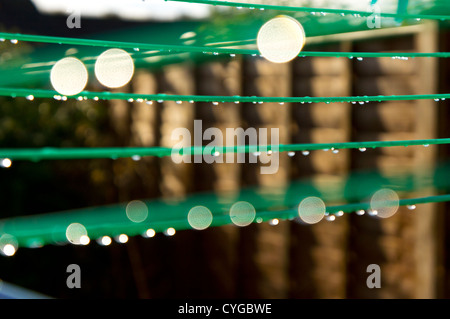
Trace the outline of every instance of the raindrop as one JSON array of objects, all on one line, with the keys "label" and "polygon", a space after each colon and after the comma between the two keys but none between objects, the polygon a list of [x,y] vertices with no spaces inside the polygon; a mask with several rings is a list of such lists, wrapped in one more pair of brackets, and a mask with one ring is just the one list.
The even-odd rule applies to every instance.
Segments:
[{"label": "raindrop", "polygon": [[360,210],[356,211],[356,214],[360,216],[364,215],[365,213],[365,211],[363,210]]},{"label": "raindrop", "polygon": [[156,234],[155,230],[151,229],[149,229],[144,233],[144,237],[149,238],[151,238],[155,236]]},{"label": "raindrop", "polygon": [[17,44],[18,42],[18,40],[16,39],[12,39],[9,41],[13,44]]},{"label": "raindrop", "polygon": [[425,144],[422,146],[426,147],[429,147],[429,144]]},{"label": "raindrop", "polygon": [[147,101],[146,104],[151,105],[153,104],[153,101]]},{"label": "raindrop", "polygon": [[413,210],[416,209],[416,205],[412,204],[413,205],[407,205],[407,209],[409,210]]},{"label": "raindrop", "polygon": [[216,106],[219,105],[219,102],[212,102],[212,104]]},{"label": "raindrop", "polygon": [[171,236],[175,235],[176,231],[173,227],[168,228],[165,232],[164,230],[164,233],[167,236]]},{"label": "raindrop", "polygon": [[12,163],[12,161],[8,158],[3,158],[5,159],[1,159],[0,164],[1,167],[7,168],[11,167]]},{"label": "raindrop", "polygon": [[275,226],[279,224],[279,219],[275,218],[269,221],[269,223],[270,225]]},{"label": "raindrop", "polygon": [[26,96],[26,99],[30,101],[33,101],[34,100],[34,96],[33,95],[30,95]]},{"label": "raindrop", "polygon": [[291,157],[295,156],[295,152],[291,151],[290,151],[286,154],[290,157]]},{"label": "raindrop", "polygon": [[335,154],[339,153],[339,150],[337,149],[332,149],[332,152]]},{"label": "raindrop", "polygon": [[364,147],[362,147],[360,148],[359,149],[360,152],[365,152],[366,150],[366,148]]},{"label": "raindrop", "polygon": [[370,216],[375,216],[379,213],[375,210],[369,210],[368,213]]},{"label": "raindrop", "polygon": [[361,57],[357,57],[358,62],[359,61],[363,61],[363,58]]},{"label": "raindrop", "polygon": [[302,151],[302,155],[307,156],[311,153],[310,152],[306,150],[304,151]]},{"label": "raindrop", "polygon": [[182,104],[182,101],[176,101],[176,104]]},{"label": "raindrop", "polygon": [[333,221],[337,218],[336,217],[335,215],[330,215],[326,217],[326,220],[329,221]]},{"label": "raindrop", "polygon": [[97,238],[97,243],[101,244],[99,245],[107,246],[111,244],[112,242],[112,241],[111,237],[107,236],[104,236],[102,237],[98,239]]}]

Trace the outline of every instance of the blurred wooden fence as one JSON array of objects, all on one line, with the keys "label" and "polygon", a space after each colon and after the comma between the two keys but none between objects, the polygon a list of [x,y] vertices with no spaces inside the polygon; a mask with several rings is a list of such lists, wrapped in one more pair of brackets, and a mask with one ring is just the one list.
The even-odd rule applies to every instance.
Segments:
[{"label": "blurred wooden fence", "polygon": [[[127,246],[139,297],[220,297],[271,298],[424,298],[442,297],[449,292],[441,283],[446,278],[444,222],[444,205],[419,205],[413,213],[402,207],[391,219],[381,219],[347,214],[333,222],[324,221],[312,226],[301,225],[291,221],[283,221],[278,225],[256,224],[243,228],[228,226],[201,231],[183,231],[172,237],[160,236],[154,239],[132,238]],[[446,121],[438,123],[438,103],[423,101],[372,103],[363,106],[341,103],[296,105],[229,103],[213,106],[209,103],[181,104],[166,102],[149,106],[144,103],[110,102],[111,119],[120,145],[147,146],[172,146],[171,133],[176,128],[183,127],[193,129],[193,119],[203,119],[203,128],[271,127],[280,128],[280,143],[314,143],[437,138],[438,127],[446,126]],[[406,61],[383,58],[358,59],[314,57],[297,59],[289,64],[279,65],[255,58],[237,58],[228,62],[213,62],[201,66],[173,65],[156,74],[139,70],[129,88],[134,92],[214,95],[323,96],[376,95],[435,93],[444,80],[448,91],[448,78],[439,80],[438,60],[431,58],[417,58]],[[170,158],[146,158],[123,167],[115,167],[115,179],[120,201],[149,197],[183,195],[202,190],[237,191],[244,185],[284,186],[294,179],[310,177],[318,187],[341,183],[346,174],[355,169],[379,168],[386,176],[408,168],[421,167],[434,163],[438,155],[437,148],[431,146],[425,150],[418,148],[388,148],[362,153],[358,151],[313,152],[308,156],[297,155],[291,158],[284,154],[280,155],[280,169],[276,175],[261,175],[257,166],[244,164],[174,164]],[[321,49],[333,51],[407,51],[432,52],[444,45],[449,49],[448,41],[439,41],[439,33],[435,24],[424,24],[419,26],[401,28],[396,31],[375,30],[365,34],[349,34],[340,38],[338,43],[324,45]],[[369,289],[366,285],[368,264],[379,264],[381,268],[382,289]],[[126,165],[118,161],[113,165]],[[440,118],[447,113],[441,110]]]}]

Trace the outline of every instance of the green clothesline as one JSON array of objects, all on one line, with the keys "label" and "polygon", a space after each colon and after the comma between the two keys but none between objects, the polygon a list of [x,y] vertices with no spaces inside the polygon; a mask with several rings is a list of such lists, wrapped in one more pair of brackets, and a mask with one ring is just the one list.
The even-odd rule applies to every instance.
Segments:
[{"label": "green clothesline", "polygon": [[[0,32],[0,39],[7,40],[55,44],[88,46],[112,48],[148,50],[166,52],[184,52],[214,54],[241,55],[260,55],[259,50],[216,47],[208,46],[170,45],[124,42],[75,38],[47,36]],[[450,57],[450,52],[431,52],[427,53],[409,52],[332,52],[310,51],[304,51],[299,54],[300,57],[340,57],[355,58],[359,57],[376,58],[380,57],[403,58],[429,57],[444,58]]]},{"label": "green clothesline", "polygon": [[[361,11],[357,10],[338,9],[328,8],[306,7],[300,7],[275,5],[248,3],[226,1],[204,0],[164,0],[167,1],[171,1],[192,3],[205,4],[216,6],[226,6],[238,8],[243,8],[265,10],[287,11],[296,12],[303,12],[319,14],[328,14],[326,13],[345,15],[349,15],[365,17],[374,15],[374,12]],[[403,13],[386,13],[382,12],[378,14],[381,17],[408,19],[422,19],[445,20],[449,20],[450,16],[446,15],[411,14]]]},{"label": "green clothesline", "polygon": [[46,160],[90,159],[99,158],[110,158],[112,159],[150,156],[163,157],[171,156],[172,154],[189,155],[212,155],[219,150],[219,154],[234,153],[246,153],[262,151],[294,152],[299,151],[328,150],[338,151],[340,149],[359,149],[363,151],[380,147],[391,147],[424,146],[450,144],[450,138],[444,138],[440,139],[405,140],[389,141],[377,141],[332,143],[296,144],[262,145],[251,145],[219,146],[194,146],[182,148],[156,147],[112,147],[96,148],[92,147],[80,148],[52,148],[4,149],[0,149],[0,158],[8,158],[12,160],[29,160],[33,161]]},{"label": "green clothesline", "polygon": [[[192,228],[187,218],[188,206],[178,210],[176,214],[164,219],[153,214],[155,208],[161,208],[168,205],[167,209],[172,209],[169,204],[154,202],[145,202],[151,214],[148,219],[138,223],[130,221],[126,216],[126,205],[103,206],[77,210],[70,212],[63,212],[33,216],[25,216],[0,220],[0,250],[9,243],[19,247],[35,248],[50,244],[64,244],[69,242],[66,236],[67,227],[73,223],[81,224],[87,231],[87,235],[92,239],[98,239],[104,236],[117,237],[120,233],[129,236],[143,235],[147,230],[151,229],[157,233],[161,233],[172,227],[177,231]],[[274,219],[283,220],[295,220],[299,218],[297,206],[290,209],[272,210],[257,210],[252,223],[266,222]],[[364,210],[371,210],[371,205],[367,202],[333,206],[327,206],[326,210],[329,215],[334,215],[340,212],[349,213]],[[429,203],[438,203],[450,201],[450,195],[441,195],[399,200],[399,206],[414,205]],[[224,211],[231,203],[219,205],[216,210],[212,209],[213,220],[210,227],[214,227],[231,224],[230,215]]]},{"label": "green clothesline", "polygon": [[[335,97],[274,97],[252,96],[222,96],[200,95],[183,95],[161,94],[143,94],[133,93],[111,92],[104,91],[98,92],[83,91],[79,94],[65,98],[74,98],[80,100],[86,99],[101,100],[125,100],[131,102],[160,102],[164,101],[187,102],[210,102],[216,104],[223,102],[246,103],[330,103],[342,102],[345,103],[397,101],[420,100],[430,100],[441,101],[450,98],[450,93],[444,94],[397,95],[359,96]],[[0,89],[0,96],[17,97],[23,97],[31,99],[38,98],[46,98],[63,99],[63,96],[53,90],[34,89],[12,88],[4,87]]]}]

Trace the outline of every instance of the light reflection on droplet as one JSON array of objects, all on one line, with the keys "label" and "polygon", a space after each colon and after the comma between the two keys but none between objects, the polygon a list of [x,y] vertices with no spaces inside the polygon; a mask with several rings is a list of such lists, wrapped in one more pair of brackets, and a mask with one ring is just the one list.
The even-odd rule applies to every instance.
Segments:
[{"label": "light reflection on droplet", "polygon": [[139,223],[144,221],[148,216],[148,209],[147,205],[143,202],[138,200],[134,200],[130,202],[129,202],[126,207],[126,215],[131,222]]},{"label": "light reflection on droplet", "polygon": [[356,214],[360,216],[364,215],[365,213],[365,211],[363,210],[360,210],[356,211]]},{"label": "light reflection on droplet", "polygon": [[155,230],[151,229],[148,229],[145,233],[145,237],[150,238],[154,237],[156,234]]},{"label": "light reflection on droplet", "polygon": [[176,231],[173,227],[168,228],[165,232],[164,230],[164,233],[167,236],[171,236],[175,235]]},{"label": "light reflection on droplet", "polygon": [[128,240],[129,239],[127,235],[125,234],[121,234],[115,238],[117,242],[122,243],[126,243]]},{"label": "light reflection on droplet", "polygon": [[274,226],[279,224],[279,219],[275,218],[269,221],[270,226],[271,225]]},{"label": "light reflection on droplet", "polygon": [[11,244],[6,244],[3,248],[2,250],[5,255],[8,256],[12,256],[14,255],[16,251],[15,247]]},{"label": "light reflection on droplet", "polygon": [[104,246],[107,246],[111,244],[112,242],[112,241],[111,237],[107,236],[104,236],[97,240],[98,243]]},{"label": "light reflection on droplet", "polygon": [[399,205],[399,198],[396,192],[390,189],[386,188],[385,189],[381,189],[374,193],[371,199],[370,204],[372,211],[376,211],[378,216],[382,218],[387,218],[392,216],[398,211]]},{"label": "light reflection on droplet", "polygon": [[407,209],[409,210],[413,210],[416,209],[416,205],[412,204],[414,205],[407,205]]},{"label": "light reflection on droplet", "polygon": [[199,230],[203,230],[207,228],[211,225],[213,218],[211,211],[207,208],[203,206],[197,206],[192,208],[189,212],[187,217],[189,225],[193,228]]},{"label": "light reflection on droplet", "polygon": [[90,238],[86,235],[82,235],[79,240],[80,244],[83,245],[88,245],[90,242]]},{"label": "light reflection on droplet", "polygon": [[12,161],[8,158],[3,158],[5,159],[1,159],[0,164],[2,167],[6,168],[10,168],[12,164]]},{"label": "light reflection on droplet", "polygon": [[243,227],[250,225],[253,221],[256,215],[256,213],[255,209],[252,204],[249,203],[244,201],[239,201],[241,202],[235,202],[230,209],[230,216],[231,220],[234,224],[238,226]]},{"label": "light reflection on droplet", "polygon": [[298,215],[302,221],[308,224],[315,224],[321,221],[325,215],[326,211],[326,206],[324,202],[320,198],[316,197],[307,197],[301,201],[298,207]]},{"label": "light reflection on droplet", "polygon": [[18,243],[17,239],[13,236],[8,234],[3,234],[0,238],[0,252],[4,255],[10,257],[8,256],[13,256],[16,252],[18,248]]},{"label": "light reflection on droplet", "polygon": [[110,88],[116,88],[121,87],[127,84],[131,79],[134,73],[134,63],[129,53],[121,49],[109,49],[101,54],[97,59],[95,66],[95,74],[99,82],[103,85]]},{"label": "light reflection on droplet", "polygon": [[258,50],[265,59],[275,63],[285,63],[297,57],[304,46],[306,38],[304,30],[301,24],[296,20],[287,16],[278,16],[265,23],[260,29],[257,36],[257,42]]},{"label": "light reflection on droplet", "polygon": [[67,57],[62,59],[55,63],[51,70],[50,76],[50,80],[53,87],[58,93],[69,96],[77,94],[84,90],[88,80],[88,73],[86,68],[83,63],[79,60],[75,58],[71,57]]}]

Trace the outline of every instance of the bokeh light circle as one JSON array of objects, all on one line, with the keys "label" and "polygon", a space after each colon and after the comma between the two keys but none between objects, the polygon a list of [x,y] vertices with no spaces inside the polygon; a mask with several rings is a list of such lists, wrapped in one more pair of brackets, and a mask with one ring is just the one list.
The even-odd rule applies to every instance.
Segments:
[{"label": "bokeh light circle", "polygon": [[207,228],[211,225],[213,219],[213,215],[209,209],[203,206],[196,206],[191,209],[188,214],[187,218],[190,226],[195,229],[199,230],[203,230]]},{"label": "bokeh light circle", "polygon": [[126,214],[129,220],[133,222],[138,223],[143,222],[148,216],[148,209],[147,205],[143,202],[138,200],[134,200],[130,202],[129,202],[126,207]]},{"label": "bokeh light circle", "polygon": [[78,94],[83,91],[88,81],[88,73],[86,68],[84,64],[79,60],[73,57],[67,57],[62,59],[55,63],[51,70],[50,76],[50,80],[53,87],[60,94],[69,96]]},{"label": "bokeh light circle", "polygon": [[315,224],[319,222],[324,218],[326,211],[326,206],[324,202],[320,198],[316,197],[307,197],[301,201],[298,207],[298,214],[300,218],[304,223],[311,224]]},{"label": "bokeh light circle", "polygon": [[383,218],[388,218],[394,215],[398,211],[399,207],[399,197],[396,192],[387,188],[383,188],[385,189],[381,189],[374,193],[371,199],[370,204],[372,210],[377,212],[376,216]]},{"label": "bokeh light circle", "polygon": [[257,46],[259,51],[263,57],[271,62],[278,63],[285,63],[290,61],[299,55],[305,43],[306,39],[305,32],[301,24],[296,20],[287,16],[278,16],[265,23],[260,29],[257,36]]},{"label": "bokeh light circle", "polygon": [[103,85],[110,88],[118,88],[127,84],[131,79],[134,73],[134,63],[129,53],[121,49],[114,49],[105,50],[97,59],[95,65],[95,74],[99,82]]},{"label": "bokeh light circle", "polygon": [[239,201],[241,202],[237,202],[231,206],[230,211],[230,217],[232,222],[236,225],[242,227],[250,225],[253,221],[255,219],[256,213],[255,209],[252,204],[249,203],[244,201]]},{"label": "bokeh light circle", "polygon": [[86,238],[82,236],[88,236],[87,230],[86,229],[82,224],[78,223],[71,223],[66,229],[66,237],[69,242],[76,245],[81,245],[85,243],[86,242]]}]

